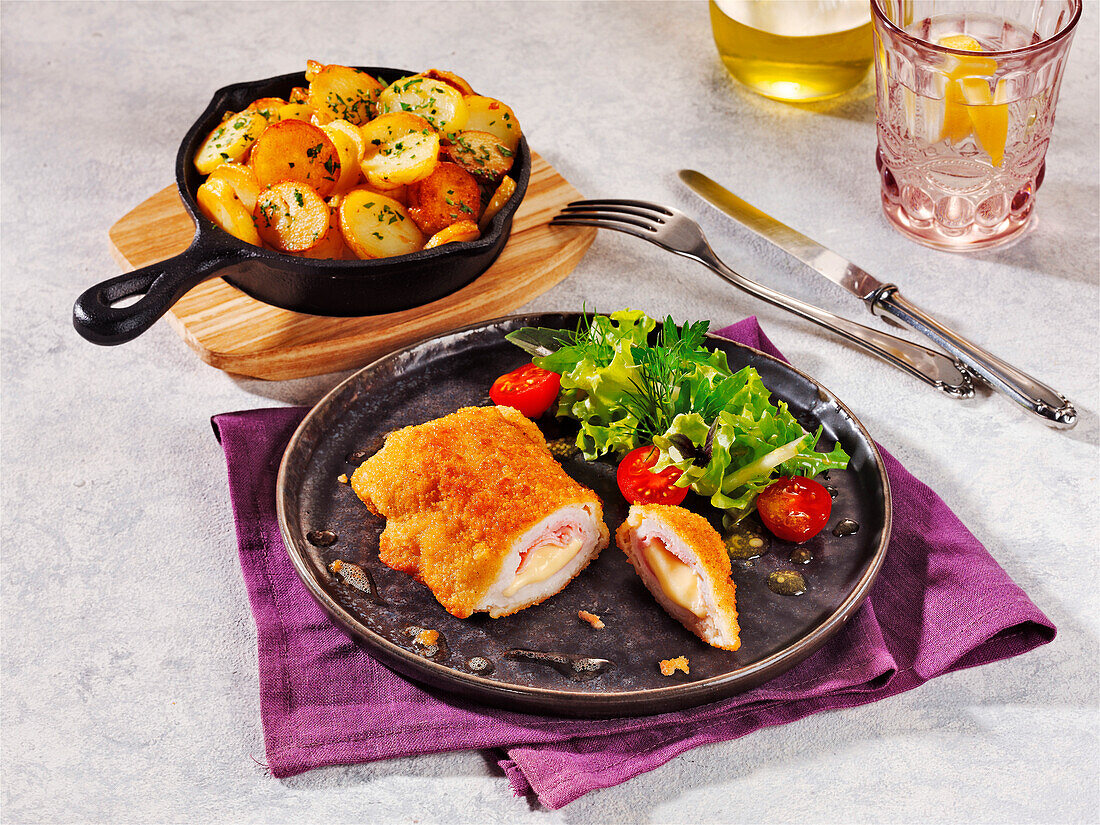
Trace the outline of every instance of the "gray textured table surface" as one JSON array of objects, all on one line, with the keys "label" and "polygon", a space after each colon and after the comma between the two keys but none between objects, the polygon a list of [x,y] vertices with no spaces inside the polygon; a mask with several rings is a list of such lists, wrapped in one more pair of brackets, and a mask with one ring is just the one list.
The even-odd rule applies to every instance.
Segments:
[{"label": "gray textured table surface", "polygon": [[[2,4],[2,75],[3,617],[2,816],[5,822],[277,821],[482,822],[1096,821],[1099,815],[1097,734],[1098,258],[1098,5],[1090,0],[1070,57],[1034,233],[1007,250],[965,257],[922,249],[893,233],[879,212],[875,170],[872,86],[831,105],[797,109],[752,96],[732,82],[716,57],[704,4],[336,4]],[[315,771],[281,782],[263,770],[253,624],[238,566],[222,456],[207,419],[220,411],[315,401],[340,375],[279,383],[236,379],[202,364],[165,323],[121,348],[97,348],[79,339],[68,322],[73,298],[89,285],[117,273],[105,233],[114,220],[170,182],[177,142],[217,86],[297,70],[306,61],[451,68],[515,107],[533,146],[587,196],[645,197],[695,213],[728,263],[804,298],[857,317],[861,310],[693,200],[674,177],[687,164],[735,184],[740,194],[877,273],[896,275],[910,297],[1075,399],[1083,419],[1072,433],[1051,431],[998,396],[953,402],[793,318],[734,292],[698,266],[623,236],[601,234],[571,278],[527,306],[532,310],[633,307],[722,325],[754,312],[790,359],[841,396],[883,444],[942,496],[1060,629],[1056,642],[1018,659],[938,679],[915,691],[866,707],[826,714],[683,755],[657,770],[553,812],[513,796],[489,758],[466,752]]]}]

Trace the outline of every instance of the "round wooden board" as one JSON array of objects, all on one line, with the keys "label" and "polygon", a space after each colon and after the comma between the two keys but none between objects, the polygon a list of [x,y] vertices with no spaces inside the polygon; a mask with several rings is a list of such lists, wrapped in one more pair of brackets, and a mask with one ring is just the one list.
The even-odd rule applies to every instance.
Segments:
[{"label": "round wooden board", "polygon": [[[204,362],[230,373],[270,380],[282,380],[334,372],[361,366],[398,347],[483,320],[507,314],[563,280],[579,262],[596,236],[595,228],[549,226],[549,221],[564,205],[582,197],[551,165],[532,151],[532,173],[528,191],[514,219],[512,233],[504,250],[490,269],[468,286],[433,303],[401,312],[353,318],[339,318],[296,313],[257,301],[219,278],[213,278],[192,289],[170,309],[166,319]],[[134,269],[167,259],[183,251],[191,242],[195,227],[180,201],[175,185],[153,195],[119,220],[108,232],[116,259],[125,270]]]}]

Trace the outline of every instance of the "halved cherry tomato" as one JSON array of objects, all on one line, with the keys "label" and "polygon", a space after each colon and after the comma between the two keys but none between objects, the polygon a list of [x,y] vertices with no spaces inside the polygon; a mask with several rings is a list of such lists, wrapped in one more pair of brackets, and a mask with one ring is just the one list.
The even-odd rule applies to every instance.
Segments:
[{"label": "halved cherry tomato", "polygon": [[500,377],[493,384],[488,395],[496,405],[513,407],[529,418],[537,418],[545,412],[556,399],[560,390],[560,375],[537,366],[532,363],[528,363],[515,370]]},{"label": "halved cherry tomato", "polygon": [[677,487],[673,485],[682,475],[681,471],[673,467],[666,468],[658,473],[648,469],[656,463],[660,453],[655,446],[638,447],[628,453],[619,464],[616,475],[618,485],[625,498],[632,504],[652,504],[679,505],[688,493],[688,487]]},{"label": "halved cherry tomato", "polygon": [[832,499],[825,487],[809,478],[796,476],[792,477],[781,477],[764,489],[757,499],[757,510],[764,525],[779,538],[798,543],[806,541],[819,533],[825,526],[831,513]]}]

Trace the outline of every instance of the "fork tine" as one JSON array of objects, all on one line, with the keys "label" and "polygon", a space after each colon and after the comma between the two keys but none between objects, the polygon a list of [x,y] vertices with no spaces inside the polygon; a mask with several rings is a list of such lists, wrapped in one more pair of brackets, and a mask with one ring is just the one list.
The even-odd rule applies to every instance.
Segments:
[{"label": "fork tine", "polygon": [[651,202],[623,199],[593,199],[570,202],[567,207],[632,207],[658,213],[669,217],[674,214],[670,209]]},{"label": "fork tine", "polygon": [[571,210],[566,208],[554,218],[580,218],[608,222],[628,224],[646,230],[651,233],[656,232],[657,228],[654,224],[654,219],[650,219],[636,213],[622,213],[609,211],[579,210]]},{"label": "fork tine", "polygon": [[621,216],[631,216],[643,219],[651,223],[662,224],[666,222],[665,216],[630,206],[608,205],[601,205],[596,202],[580,202],[584,205],[570,204],[562,208],[561,214],[589,214],[612,220],[617,219]]},{"label": "fork tine", "polygon": [[570,216],[568,217],[556,216],[550,221],[551,225],[566,225],[587,226],[618,231],[646,240],[653,240],[653,230],[626,223]]}]

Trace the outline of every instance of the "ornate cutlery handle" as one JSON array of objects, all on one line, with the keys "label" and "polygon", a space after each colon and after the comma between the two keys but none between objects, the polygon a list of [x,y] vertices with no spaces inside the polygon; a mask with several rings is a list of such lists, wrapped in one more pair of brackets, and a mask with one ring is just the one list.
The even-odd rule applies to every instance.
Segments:
[{"label": "ornate cutlery handle", "polygon": [[1077,413],[1073,405],[1062,395],[1043,383],[1009,364],[971,342],[925,313],[902,296],[894,284],[886,284],[869,299],[872,311],[880,309],[889,313],[897,319],[923,334],[964,363],[970,371],[1018,403],[1047,420],[1054,427],[1068,429],[1077,424]]},{"label": "ornate cutlery handle", "polygon": [[761,299],[829,329],[882,359],[952,396],[969,399],[974,393],[971,376],[968,370],[950,357],[925,347],[846,319],[746,278],[727,266],[708,248],[696,248],[689,256],[707,266],[728,282]]}]

